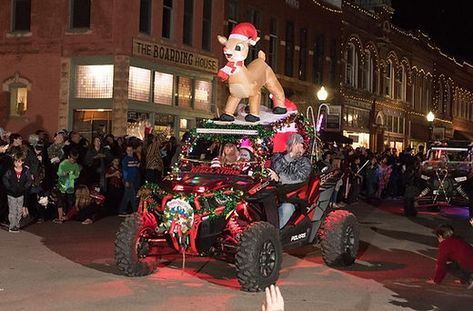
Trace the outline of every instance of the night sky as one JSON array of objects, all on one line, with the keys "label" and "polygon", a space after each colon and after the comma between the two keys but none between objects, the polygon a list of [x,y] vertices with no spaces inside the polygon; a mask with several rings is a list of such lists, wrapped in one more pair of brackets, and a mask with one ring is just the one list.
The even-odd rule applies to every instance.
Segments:
[{"label": "night sky", "polygon": [[407,30],[414,30],[419,29],[430,37],[433,42],[443,51],[459,60],[465,60],[473,64],[473,1],[467,0],[392,0],[392,6],[395,11],[393,18],[393,23]]}]

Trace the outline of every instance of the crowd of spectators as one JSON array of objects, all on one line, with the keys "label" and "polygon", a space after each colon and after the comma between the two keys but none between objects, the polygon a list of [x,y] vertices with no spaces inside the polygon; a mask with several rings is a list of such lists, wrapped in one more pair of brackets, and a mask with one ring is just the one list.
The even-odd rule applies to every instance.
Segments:
[{"label": "crowd of spectators", "polygon": [[137,210],[136,193],[143,182],[155,182],[161,180],[164,173],[169,171],[178,146],[177,140],[173,137],[167,138],[168,132],[157,135],[148,135],[144,141],[134,137],[115,137],[111,134],[94,136],[90,141],[75,131],[69,132],[65,130],[58,131],[51,139],[45,131],[40,130],[24,139],[19,133],[10,133],[0,128],[0,223],[10,223],[9,228],[10,232],[17,232],[20,226],[19,222],[21,218],[33,219],[39,222],[51,220],[58,224],[71,220],[78,220],[85,224],[89,224],[101,217],[114,214],[127,215]]},{"label": "crowd of spectators", "polygon": [[[41,221],[52,218],[57,224],[76,218],[77,210],[84,207],[77,200],[77,191],[80,185],[86,185],[92,196],[96,192],[106,197],[105,204],[96,199],[86,203],[95,205],[95,212],[82,221],[89,224],[102,216],[115,214],[126,215],[137,210],[136,194],[139,188],[144,182],[159,182],[175,163],[183,142],[172,136],[168,139],[170,132],[165,132],[157,135],[149,134],[143,141],[135,137],[115,137],[110,134],[95,135],[90,141],[76,132],[58,131],[51,140],[45,131],[39,130],[25,140],[19,133],[9,133],[0,128],[0,176],[4,176],[8,170],[14,170],[15,160],[23,161],[23,165],[31,177],[31,185],[25,184],[24,203],[32,217]],[[381,153],[376,153],[364,148],[354,148],[350,145],[338,145],[334,143],[326,143],[323,147],[323,153],[317,164],[318,168],[338,168],[342,173],[342,177],[336,187],[331,204],[336,208],[355,203],[361,198],[371,203],[376,204],[387,198],[402,198],[406,185],[413,181],[413,177],[424,157],[423,147],[419,146],[416,155],[410,147],[400,152],[393,148],[387,148]],[[8,214],[8,197],[13,198],[13,191],[5,189],[6,183],[2,181],[0,203],[0,221],[5,222]],[[58,210],[51,211],[43,208],[51,203],[38,203],[44,195],[54,199]],[[212,151],[216,147],[212,145],[207,148],[210,161],[218,154]]]},{"label": "crowd of spectators", "polygon": [[414,154],[413,149],[409,147],[399,153],[396,148],[387,148],[381,153],[375,153],[368,149],[360,147],[354,148],[349,144],[341,146],[334,143],[324,144],[323,153],[317,165],[321,170],[323,167],[336,168],[340,170],[342,174],[342,178],[336,188],[336,194],[332,200],[335,206],[354,203],[362,198],[371,203],[376,204],[385,199],[402,199],[406,186],[413,181],[413,175],[419,171],[420,164],[425,158],[422,145],[418,147],[419,151]]}]

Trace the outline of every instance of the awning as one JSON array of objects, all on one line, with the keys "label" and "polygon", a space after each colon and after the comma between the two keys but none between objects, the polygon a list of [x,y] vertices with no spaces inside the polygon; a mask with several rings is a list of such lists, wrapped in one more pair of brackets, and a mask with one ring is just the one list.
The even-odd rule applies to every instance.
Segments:
[{"label": "awning", "polygon": [[324,142],[335,142],[341,144],[352,144],[353,140],[352,139],[345,136],[340,132],[322,131],[319,134],[319,138]]},{"label": "awning", "polygon": [[456,140],[463,140],[473,142],[473,133],[466,132],[462,131],[455,130],[454,132],[453,139]]}]

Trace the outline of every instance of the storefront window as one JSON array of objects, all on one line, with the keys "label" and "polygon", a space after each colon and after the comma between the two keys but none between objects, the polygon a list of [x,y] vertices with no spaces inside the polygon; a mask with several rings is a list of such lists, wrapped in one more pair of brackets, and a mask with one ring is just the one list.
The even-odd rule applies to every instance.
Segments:
[{"label": "storefront window", "polygon": [[386,116],[386,130],[390,132],[398,133],[403,134],[405,130],[404,123],[404,118],[396,116],[388,116],[390,115]]},{"label": "storefront window", "polygon": [[155,119],[154,130],[156,133],[160,133],[166,130],[174,127],[175,120],[175,116],[167,114],[157,114],[159,113],[155,114]]},{"label": "storefront window", "polygon": [[112,98],[113,90],[113,65],[78,65],[76,68],[76,98]]},{"label": "storefront window", "polygon": [[207,81],[197,80],[195,82],[195,89],[194,108],[198,110],[202,110],[209,111],[211,110],[211,104],[212,86],[211,82]]},{"label": "storefront window", "polygon": [[137,67],[130,66],[129,75],[128,97],[133,100],[144,101],[148,102],[150,93],[150,84],[151,72],[150,70]]},{"label": "storefront window", "polygon": [[102,135],[110,132],[111,127],[112,113],[111,109],[78,109],[74,110],[73,117],[73,129],[84,137],[90,141],[94,135]]},{"label": "storefront window", "polygon": [[174,78],[172,74],[170,74],[159,72],[155,72],[154,83],[154,103],[166,105],[172,105],[173,91],[173,84]]},{"label": "storefront window", "polygon": [[179,76],[178,79],[177,89],[178,93],[178,106],[181,107],[187,108],[191,108],[192,98],[192,79],[185,77]]},{"label": "storefront window", "polygon": [[344,118],[344,122],[346,126],[351,128],[368,129],[369,127],[369,111],[353,108],[347,107],[346,109],[345,107]]}]

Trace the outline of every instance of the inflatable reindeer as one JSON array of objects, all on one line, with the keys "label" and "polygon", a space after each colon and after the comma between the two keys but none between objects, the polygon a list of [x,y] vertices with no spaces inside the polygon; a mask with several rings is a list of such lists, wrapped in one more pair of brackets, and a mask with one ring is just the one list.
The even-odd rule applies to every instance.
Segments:
[{"label": "inflatable reindeer", "polygon": [[219,42],[224,46],[223,50],[228,63],[219,71],[218,75],[222,81],[228,80],[230,94],[227,100],[224,112],[220,117],[220,121],[234,121],[233,115],[238,105],[242,98],[249,98],[249,112],[244,119],[248,122],[258,122],[259,120],[261,93],[261,89],[264,85],[273,96],[273,100],[275,104],[273,110],[273,114],[284,114],[288,111],[285,107],[285,95],[282,87],[270,66],[265,61],[265,53],[259,50],[258,58],[254,60],[246,67],[244,61],[247,57],[249,50],[249,45],[254,46],[258,41],[257,32],[254,26],[250,23],[245,22],[235,26],[228,39],[223,36],[218,36]]}]

